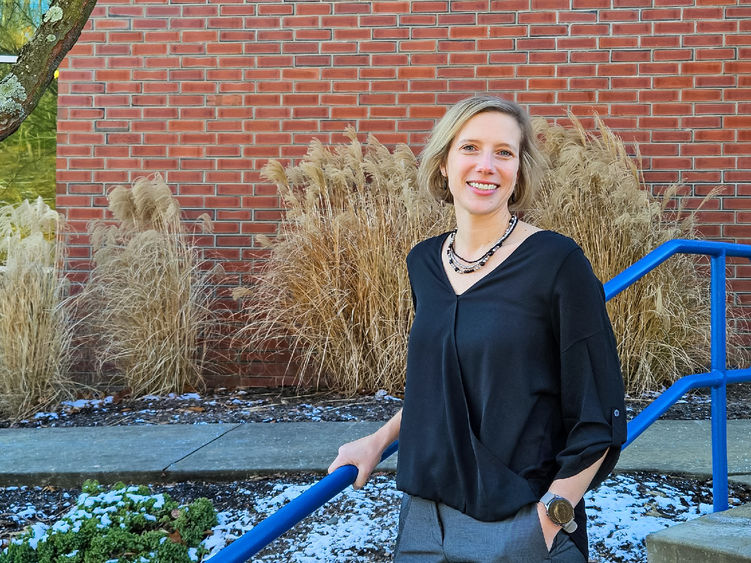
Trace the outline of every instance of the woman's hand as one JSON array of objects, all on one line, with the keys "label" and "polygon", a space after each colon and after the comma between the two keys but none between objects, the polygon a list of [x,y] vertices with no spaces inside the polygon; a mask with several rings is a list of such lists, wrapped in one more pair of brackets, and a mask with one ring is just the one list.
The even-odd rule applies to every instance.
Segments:
[{"label": "woman's hand", "polygon": [[541,502],[537,502],[537,509],[538,515],[541,525],[543,534],[548,551],[550,551],[552,547],[554,539],[561,527],[555,524],[547,515],[545,506]]},{"label": "woman's hand", "polygon": [[373,470],[379,462],[384,449],[381,440],[375,433],[359,439],[345,444],[340,447],[338,451],[338,455],[328,468],[328,473],[332,473],[337,468],[344,465],[352,465],[356,466],[358,470],[358,474],[353,486],[357,490],[364,486]]},{"label": "woman's hand", "polygon": [[358,490],[364,486],[373,470],[380,460],[382,454],[388,445],[398,438],[400,428],[402,408],[397,413],[379,429],[374,433],[355,441],[344,444],[338,449],[338,455],[329,467],[328,472],[332,472],[339,467],[345,465],[354,465],[359,471],[353,487]]}]

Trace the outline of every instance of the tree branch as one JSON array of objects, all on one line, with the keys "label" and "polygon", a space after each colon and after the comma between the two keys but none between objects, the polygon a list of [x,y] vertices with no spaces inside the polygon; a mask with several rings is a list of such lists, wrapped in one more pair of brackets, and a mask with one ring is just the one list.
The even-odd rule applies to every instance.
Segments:
[{"label": "tree branch", "polygon": [[44,16],[43,20],[32,38],[22,49],[10,73],[0,81],[0,142],[17,130],[23,121],[33,110],[54,76],[54,72],[68,52],[77,41],[96,3],[96,0],[56,0]]}]

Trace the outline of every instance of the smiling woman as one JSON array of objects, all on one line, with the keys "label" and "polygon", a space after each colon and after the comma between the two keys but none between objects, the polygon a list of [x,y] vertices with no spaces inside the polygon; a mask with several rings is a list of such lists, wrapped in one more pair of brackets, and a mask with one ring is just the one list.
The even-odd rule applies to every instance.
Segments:
[{"label": "smiling woman", "polygon": [[583,252],[572,239],[519,220],[516,214],[529,204],[542,166],[528,114],[517,104],[487,95],[465,99],[451,108],[435,127],[421,157],[418,181],[440,201],[453,204],[457,230],[421,241],[406,256],[415,314],[409,337],[403,409],[373,434],[342,446],[329,471],[349,463],[359,468],[355,487],[363,487],[385,448],[398,437],[400,454],[396,482],[403,495],[394,560],[403,563],[427,561],[549,561],[575,563],[589,560],[583,495],[601,483],[614,467],[626,435],[624,397],[615,340],[606,311],[603,290]]}]

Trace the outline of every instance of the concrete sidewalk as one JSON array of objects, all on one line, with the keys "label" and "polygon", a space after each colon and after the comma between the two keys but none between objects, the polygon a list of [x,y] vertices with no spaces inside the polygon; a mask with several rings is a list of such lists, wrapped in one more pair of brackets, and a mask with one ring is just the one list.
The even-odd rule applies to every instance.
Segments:
[{"label": "concrete sidewalk", "polygon": [[[304,422],[300,423],[266,423],[23,429],[0,429],[0,486],[17,485],[34,485],[79,486],[86,479],[92,478],[104,483],[123,481],[135,483],[171,482],[189,480],[238,480],[257,473],[285,471],[325,471],[335,456],[339,445],[374,431],[381,423],[355,422]],[[711,476],[711,437],[709,421],[658,421],[624,451],[616,471],[646,470],[668,473],[683,473]],[[728,421],[728,465],[731,480],[751,484],[751,420]],[[379,466],[380,470],[395,470],[396,455]]]}]

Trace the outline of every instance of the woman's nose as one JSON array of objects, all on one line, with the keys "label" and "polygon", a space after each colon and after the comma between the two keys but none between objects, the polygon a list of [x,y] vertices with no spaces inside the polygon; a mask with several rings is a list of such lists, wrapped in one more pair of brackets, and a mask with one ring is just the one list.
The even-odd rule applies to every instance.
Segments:
[{"label": "woman's nose", "polygon": [[478,160],[476,164],[476,170],[483,172],[488,172],[492,171],[492,154],[488,153],[482,153],[478,156]]}]

